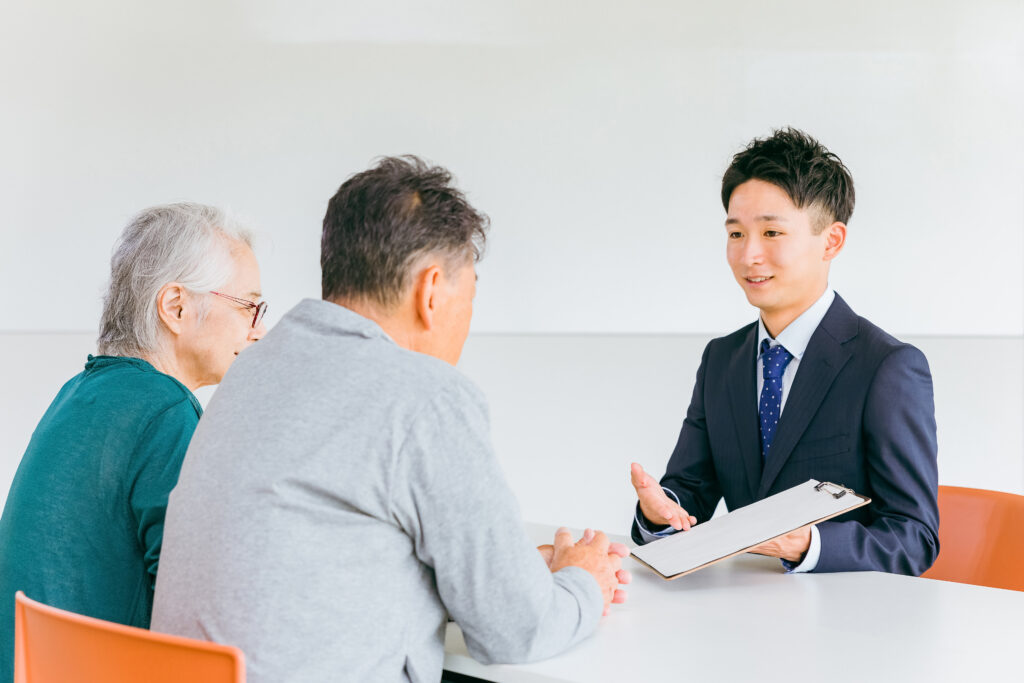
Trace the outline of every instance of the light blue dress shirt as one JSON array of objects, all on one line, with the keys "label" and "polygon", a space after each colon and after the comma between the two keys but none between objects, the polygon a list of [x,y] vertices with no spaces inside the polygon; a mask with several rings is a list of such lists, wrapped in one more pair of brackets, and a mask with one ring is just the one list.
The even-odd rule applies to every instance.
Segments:
[{"label": "light blue dress shirt", "polygon": [[[827,287],[821,297],[773,339],[769,335],[761,318],[758,322],[758,339],[757,348],[760,349],[763,340],[768,338],[770,346],[782,345],[793,357],[787,366],[783,375],[780,415],[784,412],[790,388],[796,376],[797,370],[811,338],[833,302],[835,294],[831,287]],[[790,572],[799,573],[812,571],[816,567],[820,554],[820,535],[816,526],[812,526],[810,546],[802,562],[795,566],[790,563],[785,563]],[[755,409],[764,384],[762,354],[759,352],[756,364],[757,392],[754,398]]]}]

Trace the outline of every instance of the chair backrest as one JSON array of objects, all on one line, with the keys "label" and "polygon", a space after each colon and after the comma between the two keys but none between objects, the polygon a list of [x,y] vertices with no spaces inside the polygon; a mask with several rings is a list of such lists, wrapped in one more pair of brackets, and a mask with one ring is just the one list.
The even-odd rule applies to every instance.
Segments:
[{"label": "chair backrest", "polygon": [[163,634],[80,615],[33,601],[18,590],[16,597],[14,681],[18,683],[136,683],[141,680],[150,683],[245,683],[244,658],[241,650],[228,646]]},{"label": "chair backrest", "polygon": [[927,578],[1024,591],[1024,496],[988,490],[945,486],[939,486],[938,501],[940,516],[939,535],[940,551],[937,561],[923,576]]}]

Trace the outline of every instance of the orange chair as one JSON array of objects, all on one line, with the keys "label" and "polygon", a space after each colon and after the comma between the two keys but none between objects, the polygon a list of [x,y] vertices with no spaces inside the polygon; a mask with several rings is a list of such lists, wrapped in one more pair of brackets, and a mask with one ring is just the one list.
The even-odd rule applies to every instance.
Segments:
[{"label": "orange chair", "polygon": [[940,553],[935,564],[921,576],[926,578],[1015,590],[1024,591],[1024,496],[988,490],[946,486],[940,486],[938,492],[940,519],[939,533]]},{"label": "orange chair", "polygon": [[150,683],[244,683],[245,677],[243,652],[234,647],[163,634],[80,615],[32,601],[19,590],[16,597],[14,682],[19,683],[132,683],[143,681]]}]

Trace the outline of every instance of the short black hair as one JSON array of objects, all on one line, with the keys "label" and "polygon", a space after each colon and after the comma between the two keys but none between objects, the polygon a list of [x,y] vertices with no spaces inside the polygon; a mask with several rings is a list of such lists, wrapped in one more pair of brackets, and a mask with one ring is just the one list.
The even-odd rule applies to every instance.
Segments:
[{"label": "short black hair", "polygon": [[470,205],[462,192],[452,186],[452,174],[444,168],[430,165],[416,156],[407,155],[400,157],[384,157],[372,168],[349,178],[330,200],[324,219],[321,245],[322,297],[329,300],[345,299],[368,300],[389,307],[399,302],[409,283],[409,268],[413,260],[422,255],[438,252],[450,268],[482,257],[489,219]]},{"label": "short black hair", "polygon": [[763,180],[784,190],[798,208],[813,208],[823,213],[823,220],[814,229],[819,232],[832,221],[847,223],[852,215],[855,199],[853,179],[848,169],[838,157],[809,135],[799,130],[788,127],[774,131],[772,136],[762,139],[755,139],[742,151],[736,154],[723,176],[721,194],[723,205],[727,212],[731,196],[736,187],[751,179]]}]

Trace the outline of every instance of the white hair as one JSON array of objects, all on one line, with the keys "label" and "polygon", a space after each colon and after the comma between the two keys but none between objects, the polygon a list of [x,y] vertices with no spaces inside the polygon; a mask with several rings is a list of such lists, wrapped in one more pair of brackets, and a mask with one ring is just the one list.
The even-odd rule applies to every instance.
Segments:
[{"label": "white hair", "polygon": [[[105,297],[98,341],[98,351],[100,355],[136,356],[160,349],[162,337],[157,298],[159,292],[167,283],[178,282],[190,291],[204,294],[224,286],[234,275],[234,258],[232,254],[232,242],[240,242],[252,247],[251,233],[220,209],[202,204],[178,203],[148,208],[136,215],[124,229],[112,252],[110,285]],[[199,299],[200,316],[205,315],[206,296]]]}]

